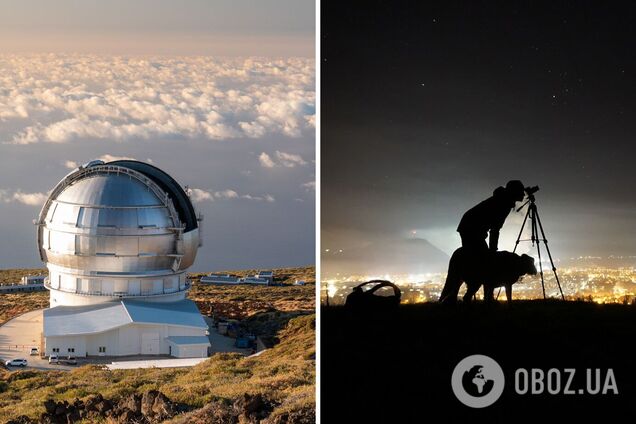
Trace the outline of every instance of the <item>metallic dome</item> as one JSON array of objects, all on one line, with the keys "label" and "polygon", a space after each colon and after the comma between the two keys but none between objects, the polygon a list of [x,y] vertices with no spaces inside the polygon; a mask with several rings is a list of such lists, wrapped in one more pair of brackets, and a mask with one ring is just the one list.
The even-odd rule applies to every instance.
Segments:
[{"label": "metallic dome", "polygon": [[43,207],[38,220],[38,242],[41,259],[46,262],[50,274],[47,286],[51,291],[51,306],[97,303],[125,297],[147,297],[147,300],[170,301],[185,297],[185,291],[189,288],[184,272],[194,261],[199,243],[199,220],[189,199],[181,187],[166,173],[151,165],[134,161],[118,161],[112,162],[92,161],[68,174],[53,190]]}]

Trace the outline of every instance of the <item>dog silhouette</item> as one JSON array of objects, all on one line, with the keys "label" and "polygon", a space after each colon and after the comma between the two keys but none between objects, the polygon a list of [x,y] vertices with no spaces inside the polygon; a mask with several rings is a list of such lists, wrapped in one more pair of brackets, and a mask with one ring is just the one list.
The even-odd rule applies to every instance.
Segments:
[{"label": "dog silhouette", "polygon": [[470,302],[483,283],[484,287],[484,301],[494,301],[494,289],[498,287],[505,287],[507,301],[512,302],[512,285],[518,281],[522,275],[536,275],[537,271],[533,258],[525,254],[521,255],[506,251],[490,252],[482,257],[475,257],[470,250],[460,247],[453,254],[449,262],[449,268],[446,281],[439,301],[443,303],[456,303],[458,293],[462,283],[466,283],[467,291],[463,298],[464,302]]}]

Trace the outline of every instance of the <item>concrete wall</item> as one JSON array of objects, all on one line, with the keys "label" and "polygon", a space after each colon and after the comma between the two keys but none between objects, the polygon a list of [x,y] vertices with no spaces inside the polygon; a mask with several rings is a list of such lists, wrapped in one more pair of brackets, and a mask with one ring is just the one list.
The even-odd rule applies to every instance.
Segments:
[{"label": "concrete wall", "polygon": [[[53,348],[60,348],[59,355],[68,355],[67,348],[75,348],[75,356],[98,356],[102,355],[110,356],[141,355],[143,350],[142,345],[142,339],[148,339],[150,334],[159,334],[159,351],[155,354],[169,354],[170,348],[166,338],[170,336],[205,336],[205,329],[167,325],[143,324],[134,323],[102,333],[79,336],[63,336],[47,337],[45,341],[45,355],[50,356]],[[99,346],[106,346],[105,354],[99,352]],[[207,356],[207,351],[202,356]]]},{"label": "concrete wall", "polygon": [[200,345],[181,345],[181,346],[172,344],[172,356],[179,358],[193,358],[208,357],[208,346]]},{"label": "concrete wall", "polygon": [[[116,329],[111,331],[85,336],[86,340],[87,354],[93,356],[102,355],[106,356],[111,355],[116,355],[120,350],[120,346],[118,334],[121,329]],[[99,347],[103,347],[106,347],[106,353],[99,353]]]},{"label": "concrete wall", "polygon": [[[86,336],[60,336],[56,337],[50,337],[45,339],[45,353],[47,357],[54,353],[60,356],[66,356],[70,355],[80,357],[86,356]],[[75,349],[74,353],[69,353],[67,348],[73,348]],[[53,352],[54,348],[58,348],[60,352]]]}]

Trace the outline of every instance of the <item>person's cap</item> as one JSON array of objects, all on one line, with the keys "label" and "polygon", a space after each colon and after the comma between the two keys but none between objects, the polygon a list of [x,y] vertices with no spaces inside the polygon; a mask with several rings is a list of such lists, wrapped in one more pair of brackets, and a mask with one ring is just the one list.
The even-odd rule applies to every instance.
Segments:
[{"label": "person's cap", "polygon": [[519,180],[510,180],[506,185],[506,190],[515,195],[515,197],[524,195],[524,187],[523,183]]}]

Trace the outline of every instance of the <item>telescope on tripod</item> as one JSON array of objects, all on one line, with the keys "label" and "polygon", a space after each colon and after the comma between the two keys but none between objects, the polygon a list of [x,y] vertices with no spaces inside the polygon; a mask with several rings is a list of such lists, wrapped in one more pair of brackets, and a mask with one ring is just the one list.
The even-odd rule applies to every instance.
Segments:
[{"label": "telescope on tripod", "polygon": [[[539,215],[534,194],[540,189],[536,186],[532,187],[526,187],[525,190],[528,200],[515,211],[520,212],[525,206],[529,206],[517,238],[513,252],[515,252],[518,246],[521,241],[531,241],[533,247],[536,243],[543,296],[546,299],[545,285],[543,267],[541,259],[541,249],[540,245],[543,241],[549,259],[562,300],[565,300],[558,276],[556,268],[549,248],[548,243]],[[529,220],[531,231],[531,239],[521,239],[525,227]]]}]

